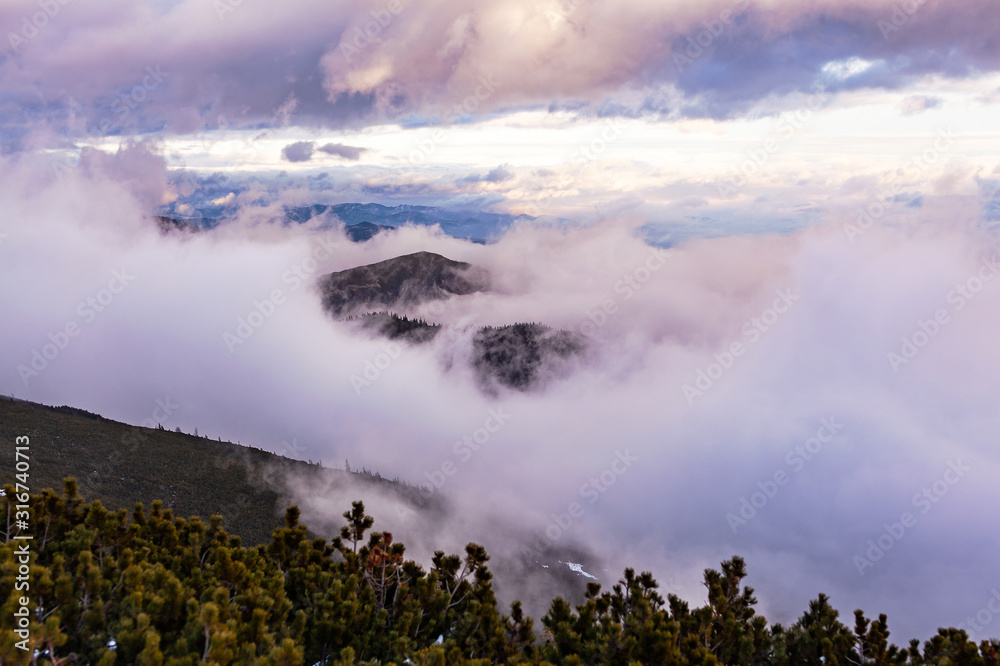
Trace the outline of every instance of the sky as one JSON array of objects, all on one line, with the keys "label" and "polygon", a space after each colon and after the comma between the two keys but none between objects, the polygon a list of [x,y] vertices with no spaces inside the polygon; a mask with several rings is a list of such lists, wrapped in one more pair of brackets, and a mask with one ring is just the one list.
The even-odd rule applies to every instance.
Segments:
[{"label": "sky", "polygon": [[[567,0],[544,2],[335,2],[300,0],[276,8],[258,0],[56,2],[55,6],[24,1],[3,3],[0,19],[7,47],[0,56],[2,143],[5,152],[50,151],[72,163],[83,145],[113,150],[126,135],[154,136],[173,170],[333,175],[325,196],[503,209],[570,217],[583,211],[632,209],[664,229],[709,224],[754,231],[769,223],[788,229],[817,219],[842,189],[869,190],[931,145],[937,132],[953,131],[959,138],[932,168],[909,177],[915,197],[931,187],[995,198],[997,138],[994,107],[999,90],[995,4],[988,0],[880,2],[749,0],[601,3]],[[486,179],[497,168],[505,178]]]},{"label": "sky", "polygon": [[[1000,584],[996,438],[998,287],[995,227],[999,220],[1000,7],[988,0],[640,2],[334,2],[41,0],[0,5],[0,329],[0,391],[28,399],[78,406],[135,424],[149,418],[160,399],[178,404],[168,424],[339,466],[343,460],[418,484],[434,480],[448,462],[458,470],[439,489],[455,501],[454,550],[503,521],[587,550],[589,571],[610,584],[624,565],[650,569],[671,593],[699,602],[701,570],[735,554],[745,555],[763,612],[772,620],[792,621],[823,591],[848,620],[854,608],[887,613],[897,644],[960,624],[977,639],[1000,635],[1000,623],[969,624]],[[321,274],[425,249],[487,268],[494,290],[414,312],[448,325],[433,347],[392,350],[323,315],[312,280]],[[571,375],[528,393],[482,394],[462,364],[473,326],[534,320],[588,336],[588,353]],[[355,245],[335,227],[280,225],[281,206],[349,202],[423,205],[533,217],[488,246],[460,241],[431,228],[408,228]],[[197,216],[196,200],[226,209],[224,223],[198,236],[160,235],[151,219],[166,206]],[[340,515],[328,492],[291,485],[284,489],[317,525]],[[415,542],[427,536],[383,497],[376,517]],[[499,414],[511,415],[467,460],[454,446]],[[225,338],[256,311],[264,323],[236,347]],[[498,552],[515,557],[520,548],[491,535]],[[367,386],[351,380],[389,359]]]}]

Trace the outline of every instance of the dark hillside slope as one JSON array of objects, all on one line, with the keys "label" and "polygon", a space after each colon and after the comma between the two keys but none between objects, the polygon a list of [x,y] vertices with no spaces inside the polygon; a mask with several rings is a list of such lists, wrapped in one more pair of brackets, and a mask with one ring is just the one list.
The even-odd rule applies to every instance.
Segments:
[{"label": "dark hillside slope", "polygon": [[558,376],[568,374],[568,363],[571,358],[582,354],[585,348],[585,339],[578,334],[561,330],[555,330],[537,323],[519,323],[500,327],[484,327],[477,332],[473,340],[473,354],[472,363],[483,386],[488,389],[490,382],[495,381],[508,388],[524,391]]},{"label": "dark hillside slope", "polygon": [[131,510],[135,502],[148,503],[150,497],[160,497],[176,516],[198,515],[207,520],[212,514],[224,514],[226,530],[252,544],[268,542],[272,530],[283,525],[284,502],[264,479],[284,476],[332,475],[357,483],[377,484],[405,496],[416,492],[412,488],[370,475],[323,468],[318,465],[279,456],[263,450],[171,431],[127,425],[76,408],[48,406],[0,397],[0,464],[4,471],[0,476],[0,483],[13,482],[15,437],[30,436],[30,487],[33,493],[49,487],[61,493],[65,476],[77,477],[80,493],[90,500],[99,500],[109,509],[125,508]]}]

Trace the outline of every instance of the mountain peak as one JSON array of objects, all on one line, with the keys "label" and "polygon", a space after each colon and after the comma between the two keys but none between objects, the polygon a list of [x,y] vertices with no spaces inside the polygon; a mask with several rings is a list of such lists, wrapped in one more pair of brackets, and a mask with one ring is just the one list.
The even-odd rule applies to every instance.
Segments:
[{"label": "mountain peak", "polygon": [[489,276],[485,270],[464,262],[455,261],[436,253],[420,251],[413,253],[323,276],[317,281],[321,289],[324,309],[336,317],[362,310],[407,308],[428,301],[445,299],[457,295],[464,295],[488,290]]}]

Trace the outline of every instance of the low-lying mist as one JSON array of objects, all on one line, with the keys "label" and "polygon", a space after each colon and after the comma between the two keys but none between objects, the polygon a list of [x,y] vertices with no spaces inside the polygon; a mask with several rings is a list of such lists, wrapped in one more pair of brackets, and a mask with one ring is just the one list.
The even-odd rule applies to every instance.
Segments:
[{"label": "low-lying mist", "polygon": [[[354,497],[350,488],[320,488],[289,481],[286,495],[303,509],[303,522],[332,536],[352,499],[364,499],[377,524],[425,559],[435,547],[457,551],[469,540],[487,544],[501,575],[515,558],[561,568],[551,553],[577,553],[586,572],[611,585],[626,565],[651,570],[666,589],[694,602],[702,600],[701,571],[736,553],[745,556],[762,611],[772,621],[792,622],[820,591],[842,612],[887,613],[897,643],[963,622],[986,605],[999,582],[998,392],[1000,385],[1000,265],[994,263],[996,243],[961,200],[934,201],[859,230],[852,214],[797,233],[694,241],[662,251],[633,236],[640,219],[605,219],[571,229],[521,224],[490,246],[458,241],[426,228],[404,228],[359,244],[317,224],[286,226],[252,205],[211,232],[161,234],[152,215],[171,196],[162,159],[135,145],[114,155],[87,151],[79,167],[60,173],[30,158],[0,159],[0,260],[3,343],[0,347],[0,390],[21,398],[76,406],[134,424],[153,417],[159,399],[178,405],[163,424],[342,467],[364,468],[417,485],[441,500],[442,514],[430,518],[391,497]],[[430,345],[391,344],[323,314],[314,281],[319,275],[422,250],[481,266],[492,274],[492,291],[420,306],[409,313],[447,326]],[[588,338],[588,350],[570,374],[535,391],[484,393],[462,359],[476,327],[528,321],[576,332]],[[972,637],[1000,633],[1000,624]]]}]

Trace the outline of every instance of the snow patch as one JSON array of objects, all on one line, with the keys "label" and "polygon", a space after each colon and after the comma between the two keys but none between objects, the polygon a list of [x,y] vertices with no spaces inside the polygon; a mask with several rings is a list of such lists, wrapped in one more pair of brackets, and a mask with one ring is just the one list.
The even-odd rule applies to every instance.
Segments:
[{"label": "snow patch", "polygon": [[567,562],[558,561],[559,563],[564,564],[571,570],[588,578],[595,580],[600,580],[596,577],[584,571],[582,564]]}]

